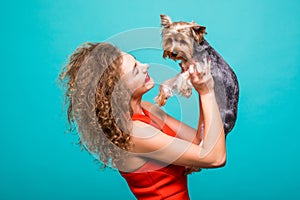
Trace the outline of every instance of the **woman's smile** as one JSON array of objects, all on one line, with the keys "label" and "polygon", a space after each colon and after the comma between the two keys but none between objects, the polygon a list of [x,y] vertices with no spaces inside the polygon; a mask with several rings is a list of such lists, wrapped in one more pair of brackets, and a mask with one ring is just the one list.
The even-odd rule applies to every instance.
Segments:
[{"label": "woman's smile", "polygon": [[146,74],[145,83],[146,83],[151,80],[151,79],[148,72]]}]

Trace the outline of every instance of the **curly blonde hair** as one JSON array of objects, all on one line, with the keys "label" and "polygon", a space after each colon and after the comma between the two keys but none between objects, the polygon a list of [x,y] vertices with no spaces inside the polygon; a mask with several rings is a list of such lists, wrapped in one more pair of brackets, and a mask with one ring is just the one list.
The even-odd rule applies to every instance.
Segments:
[{"label": "curly blonde hair", "polygon": [[76,49],[70,58],[69,62],[63,69],[59,76],[62,85],[64,90],[65,99],[65,103],[68,107],[67,114],[70,127],[69,132],[77,130],[79,137],[79,144],[90,153],[97,156],[96,158],[101,161],[104,166],[110,165],[114,167],[124,158],[131,145],[130,140],[132,110],[129,104],[131,96],[125,84],[121,82],[121,73],[122,54],[119,49],[108,43],[85,43]]}]

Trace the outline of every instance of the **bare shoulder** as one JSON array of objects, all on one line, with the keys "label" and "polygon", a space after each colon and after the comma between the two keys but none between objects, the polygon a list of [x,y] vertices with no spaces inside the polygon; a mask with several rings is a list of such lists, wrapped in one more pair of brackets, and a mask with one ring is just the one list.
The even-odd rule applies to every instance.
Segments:
[{"label": "bare shoulder", "polygon": [[163,120],[166,118],[167,114],[168,113],[166,113],[156,105],[153,104],[149,102],[144,101],[141,103],[143,108],[149,111],[149,112],[157,117],[158,117]]},{"label": "bare shoulder", "polygon": [[142,138],[146,139],[155,136],[158,130],[154,127],[146,123],[139,121],[133,121],[132,134],[134,140],[138,138]]}]

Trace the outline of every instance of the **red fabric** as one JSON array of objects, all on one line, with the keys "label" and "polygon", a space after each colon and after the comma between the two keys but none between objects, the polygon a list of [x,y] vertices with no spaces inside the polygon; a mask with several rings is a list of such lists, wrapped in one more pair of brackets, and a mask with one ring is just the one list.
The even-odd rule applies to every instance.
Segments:
[{"label": "red fabric", "polygon": [[[185,167],[181,166],[171,165],[166,166],[162,165],[158,162],[154,161],[147,161],[142,167],[137,170],[133,172],[128,173],[120,171],[120,174],[124,177],[128,184],[131,190],[138,200],[159,200],[163,199],[168,200],[190,200],[188,193],[187,186],[187,178],[184,174]],[[132,116],[132,120],[138,120],[151,125],[159,129],[166,134],[175,137],[176,133],[169,127],[156,117],[152,115],[146,110],[143,109],[145,115],[139,114],[135,114]]]}]

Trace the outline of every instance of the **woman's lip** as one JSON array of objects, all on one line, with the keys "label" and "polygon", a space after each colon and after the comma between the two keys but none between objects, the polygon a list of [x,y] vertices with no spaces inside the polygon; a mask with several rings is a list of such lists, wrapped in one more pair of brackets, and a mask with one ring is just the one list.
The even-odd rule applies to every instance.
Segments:
[{"label": "woman's lip", "polygon": [[146,74],[145,83],[149,81],[150,79],[150,77],[148,73]]}]

